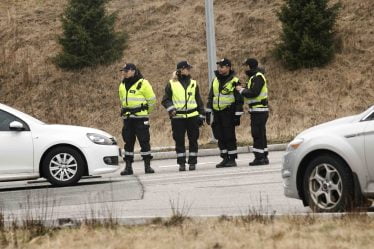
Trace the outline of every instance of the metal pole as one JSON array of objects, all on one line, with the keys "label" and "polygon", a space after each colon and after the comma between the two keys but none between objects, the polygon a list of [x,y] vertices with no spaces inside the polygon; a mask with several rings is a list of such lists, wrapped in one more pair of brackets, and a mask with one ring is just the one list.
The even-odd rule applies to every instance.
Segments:
[{"label": "metal pole", "polygon": [[[213,0],[205,0],[205,7],[206,27],[206,31],[207,49],[208,69],[208,73],[209,89],[211,89],[212,81],[214,77],[214,73],[216,60],[216,53],[215,32],[214,15]],[[216,138],[215,140],[212,130],[211,132],[211,137],[210,142],[216,143]],[[211,118],[213,118],[212,115]]]},{"label": "metal pole", "polygon": [[213,7],[213,0],[205,0],[205,5],[206,27],[206,33],[208,60],[208,71],[209,89],[210,89],[214,74],[216,59],[216,53],[215,32],[214,16]]}]

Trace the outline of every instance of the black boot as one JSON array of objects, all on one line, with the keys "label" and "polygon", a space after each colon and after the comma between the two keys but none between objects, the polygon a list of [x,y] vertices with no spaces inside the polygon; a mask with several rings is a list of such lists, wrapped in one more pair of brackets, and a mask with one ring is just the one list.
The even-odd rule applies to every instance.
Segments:
[{"label": "black boot", "polygon": [[131,175],[133,174],[132,163],[132,162],[128,160],[124,161],[126,162],[126,166],[124,170],[122,171],[121,171],[120,175]]},{"label": "black boot", "polygon": [[150,163],[151,159],[149,158],[144,158],[144,162],[145,172],[146,174],[150,174],[155,173],[154,169],[152,167],[151,169]]},{"label": "black boot", "polygon": [[196,169],[196,165],[194,164],[190,164],[189,167],[189,171],[194,171]]},{"label": "black boot", "polygon": [[235,162],[236,156],[229,156],[228,161],[226,163],[224,167],[236,167],[237,165],[236,160]]},{"label": "black boot", "polygon": [[270,163],[264,158],[256,158],[251,162],[250,161],[249,166],[256,166],[267,165]]},{"label": "black boot", "polygon": [[264,154],[264,159],[266,164],[269,164],[268,154],[269,154],[267,150],[266,150]]},{"label": "black boot", "polygon": [[186,171],[186,167],[185,164],[179,164],[179,171]]},{"label": "black boot", "polygon": [[228,161],[228,155],[224,155],[222,156],[223,160],[215,166],[217,167],[215,168],[220,168],[225,167],[225,166]]}]

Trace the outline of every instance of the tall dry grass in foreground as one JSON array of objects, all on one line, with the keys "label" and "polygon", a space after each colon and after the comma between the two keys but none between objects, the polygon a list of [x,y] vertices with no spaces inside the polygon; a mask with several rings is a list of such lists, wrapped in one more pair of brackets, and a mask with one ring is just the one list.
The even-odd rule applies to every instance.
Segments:
[{"label": "tall dry grass in foreground", "polygon": [[[120,138],[122,124],[119,115],[118,86],[120,78],[119,69],[125,61],[137,64],[145,76],[152,83],[158,99],[158,105],[151,117],[151,141],[154,146],[172,145],[171,128],[166,112],[160,105],[165,85],[174,69],[177,62],[183,59],[189,60],[194,66],[193,74],[200,84],[203,97],[206,101],[208,91],[205,34],[204,1],[162,0],[112,0],[108,6],[109,12],[118,11],[117,29],[125,30],[129,35],[129,43],[122,60],[110,66],[87,69],[76,72],[66,72],[55,67],[49,59],[60,50],[55,37],[62,32],[59,17],[67,1],[48,0],[1,0],[0,5],[0,102],[16,107],[49,123],[61,123],[101,128]],[[338,53],[332,63],[324,68],[308,69],[291,72],[284,69],[272,56],[272,51],[278,41],[281,26],[275,14],[284,1],[280,0],[269,1],[241,0],[226,1],[216,0],[215,6],[217,52],[219,57],[231,58],[242,81],[246,81],[242,69],[239,65],[247,55],[257,57],[265,68],[269,82],[271,113],[267,128],[270,142],[289,141],[295,134],[306,128],[325,121],[360,112],[373,103],[374,95],[374,41],[373,20],[374,11],[371,0],[341,0],[343,8],[337,22],[337,32],[340,43]],[[237,130],[239,143],[250,143],[249,117],[247,113],[242,120],[242,124]],[[201,143],[208,142],[210,135],[210,127],[202,128]]]},{"label": "tall dry grass in foreground", "polygon": [[85,248],[96,249],[109,248],[118,249],[122,248],[135,249],[208,248],[216,249],[223,248],[233,249],[238,248],[285,249],[318,248],[334,249],[339,248],[372,248],[372,239],[374,235],[374,219],[365,215],[352,215],[338,218],[319,218],[311,216],[301,217],[286,217],[273,218],[258,216],[232,218],[224,217],[217,219],[199,219],[195,220],[187,219],[182,222],[172,223],[158,221],[148,225],[126,226],[101,226],[83,225],[78,228],[64,228],[41,233],[34,237],[25,236],[29,231],[19,229],[9,230],[0,227],[0,244],[4,249],[23,248],[32,249],[67,248],[76,249]]}]

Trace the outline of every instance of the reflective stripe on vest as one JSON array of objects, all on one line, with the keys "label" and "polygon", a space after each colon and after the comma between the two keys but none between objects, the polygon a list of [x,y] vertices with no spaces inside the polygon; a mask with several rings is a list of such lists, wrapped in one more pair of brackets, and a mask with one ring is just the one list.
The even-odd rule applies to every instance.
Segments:
[{"label": "reflective stripe on vest", "polygon": [[[197,108],[196,95],[195,97],[197,83],[196,81],[191,79],[191,80],[186,90],[183,85],[178,81],[172,80],[169,81],[171,86],[172,94],[172,99],[173,105],[176,109],[177,113],[175,117],[178,118],[186,118],[193,117],[199,115]],[[184,114],[180,113],[177,112],[185,112]]]},{"label": "reflective stripe on vest", "polygon": [[[128,109],[138,108],[143,106],[147,104],[147,100],[145,98],[143,94],[140,90],[138,86],[141,82],[146,81],[143,79],[141,79],[131,86],[129,90],[127,90],[125,86],[122,82],[119,87],[119,91],[121,103],[123,108],[130,108]],[[140,111],[139,111],[135,113],[128,112],[124,113],[124,116],[134,115],[138,116],[147,117],[149,113],[148,114],[148,109]]]},{"label": "reflective stripe on vest", "polygon": [[213,82],[213,110],[220,111],[218,110],[223,110],[227,108],[232,105],[235,101],[234,91],[235,89],[234,83],[238,82],[240,80],[236,77],[235,77],[225,84],[223,89],[219,92],[219,82],[217,78],[218,77],[216,77]]},{"label": "reflective stripe on vest", "polygon": [[266,111],[270,110],[268,108],[268,104],[263,102],[268,99],[268,94],[267,81],[265,77],[262,73],[258,72],[253,76],[251,77],[250,78],[248,82],[249,88],[253,85],[252,81],[254,77],[262,77],[264,81],[264,84],[258,96],[253,98],[244,98],[246,99],[246,103],[249,104],[249,108],[250,112],[257,112]]}]

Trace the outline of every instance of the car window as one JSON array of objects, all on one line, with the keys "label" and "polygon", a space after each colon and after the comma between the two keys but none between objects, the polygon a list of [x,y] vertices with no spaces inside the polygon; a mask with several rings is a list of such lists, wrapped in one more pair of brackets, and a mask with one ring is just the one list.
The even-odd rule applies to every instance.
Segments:
[{"label": "car window", "polygon": [[29,128],[27,124],[23,121],[15,116],[2,110],[0,110],[0,132],[3,131],[10,131],[9,126],[9,125],[11,122],[16,121],[20,122],[24,125],[25,129],[25,130],[29,130]]},{"label": "car window", "polygon": [[374,120],[374,112],[372,112],[372,113],[365,117],[362,121],[370,121]]}]

